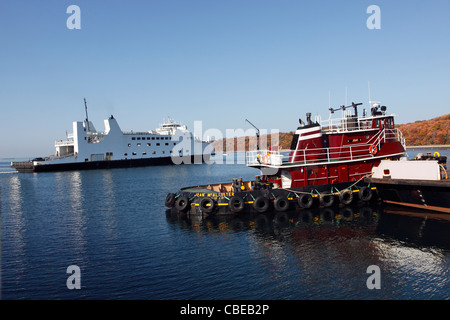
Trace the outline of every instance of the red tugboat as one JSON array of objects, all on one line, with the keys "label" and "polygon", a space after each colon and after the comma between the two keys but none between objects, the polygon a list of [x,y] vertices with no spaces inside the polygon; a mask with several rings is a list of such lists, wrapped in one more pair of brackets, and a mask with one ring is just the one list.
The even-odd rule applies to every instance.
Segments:
[{"label": "red tugboat", "polygon": [[[306,122],[299,120],[300,124],[293,137],[289,154],[271,150],[259,150],[247,152],[246,157],[247,166],[261,169],[262,176],[257,175],[255,181],[244,181],[236,179],[229,183],[184,188],[175,194],[171,193],[166,196],[166,206],[180,212],[202,213],[259,212],[265,212],[272,208],[276,211],[284,211],[292,207],[309,208],[320,205],[327,207],[340,203],[347,205],[357,199],[368,201],[372,198],[374,187],[363,181],[371,173],[373,167],[378,165],[382,159],[397,160],[405,154],[405,141],[401,132],[394,127],[394,115],[386,113],[387,108],[372,102],[370,113],[363,112],[362,116],[358,116],[358,107],[363,103],[353,103],[349,106],[342,106],[336,109],[330,108],[330,117],[326,121],[317,116],[313,121],[309,112],[306,116]],[[340,110],[343,115],[339,118],[332,118],[333,114]]]}]

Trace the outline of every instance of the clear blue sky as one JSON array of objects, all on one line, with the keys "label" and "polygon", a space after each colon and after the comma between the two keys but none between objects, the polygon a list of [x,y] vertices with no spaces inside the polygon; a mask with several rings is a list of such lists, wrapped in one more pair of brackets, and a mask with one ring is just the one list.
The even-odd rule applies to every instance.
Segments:
[{"label": "clear blue sky", "polygon": [[[397,115],[397,123],[412,122],[450,113],[450,1],[400,1],[358,0],[324,1],[280,0],[151,0],[144,1],[58,0],[33,1],[0,0],[0,158],[44,156],[54,153],[54,140],[65,138],[65,131],[72,132],[72,121],[84,119],[83,97],[87,98],[90,118],[98,130],[103,130],[103,120],[113,113],[123,130],[143,131],[156,128],[166,116],[170,116],[192,127],[195,120],[203,120],[203,129],[249,128],[246,117],[261,129],[277,128],[283,132],[295,129],[299,118],[310,112],[328,117],[329,92],[332,106],[344,104],[346,88],[349,102],[363,102],[367,108],[369,80],[372,100],[379,100]],[[66,27],[67,7],[73,3],[81,8],[81,30],[70,30]],[[367,7],[374,4],[381,8],[381,30],[370,30],[366,27]]]}]

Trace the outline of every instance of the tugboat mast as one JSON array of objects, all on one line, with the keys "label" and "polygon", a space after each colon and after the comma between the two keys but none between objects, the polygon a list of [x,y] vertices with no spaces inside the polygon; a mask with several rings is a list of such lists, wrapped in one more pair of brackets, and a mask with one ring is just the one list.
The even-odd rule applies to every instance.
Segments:
[{"label": "tugboat mast", "polygon": [[90,131],[89,126],[88,114],[87,107],[87,103],[85,97],[84,100],[85,108],[86,118],[87,132],[89,132]]},{"label": "tugboat mast", "polygon": [[260,150],[259,146],[260,130],[247,119],[245,119],[247,123],[248,122],[251,125],[256,129],[257,143],[257,150]]}]

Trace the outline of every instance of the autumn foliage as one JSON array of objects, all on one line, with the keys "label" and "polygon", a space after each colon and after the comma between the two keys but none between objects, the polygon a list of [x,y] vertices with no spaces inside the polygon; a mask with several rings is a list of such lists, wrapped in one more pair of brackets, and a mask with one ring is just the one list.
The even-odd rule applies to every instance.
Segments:
[{"label": "autumn foliage", "polygon": [[[252,150],[256,150],[256,137],[255,136],[251,137],[241,137],[232,139],[228,139],[220,140],[213,142],[214,149],[218,152],[219,150],[224,152],[240,152]],[[273,148],[274,150],[279,149],[290,149],[291,144],[294,132],[283,133],[279,132],[277,140],[276,135],[261,135],[260,140],[260,148],[263,149]]]},{"label": "autumn foliage", "polygon": [[408,146],[435,145],[446,145],[450,144],[450,114],[449,114],[434,118],[430,120],[418,121],[412,123],[397,125],[396,127],[402,132],[405,137],[407,147]]}]

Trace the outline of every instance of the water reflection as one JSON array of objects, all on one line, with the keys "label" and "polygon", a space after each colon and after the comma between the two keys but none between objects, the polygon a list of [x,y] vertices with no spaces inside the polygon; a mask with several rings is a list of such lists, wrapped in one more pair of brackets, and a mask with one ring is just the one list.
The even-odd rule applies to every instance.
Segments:
[{"label": "water reflection", "polygon": [[422,246],[434,246],[444,248],[450,248],[450,215],[446,214],[436,213],[424,210],[418,210],[393,206],[388,206],[384,208],[377,229],[377,233],[385,237],[389,237],[412,244]]},{"label": "water reflection", "polygon": [[[269,275],[264,281],[271,298],[276,297],[278,292],[283,292],[282,298],[344,299],[431,298],[444,298],[450,283],[448,276],[448,241],[449,221],[442,217],[438,218],[429,214],[424,215],[398,212],[375,204],[340,208],[308,210],[262,215],[250,214],[235,216],[221,216],[206,218],[176,214],[166,211],[167,223],[185,233],[193,233],[197,237],[206,237],[212,234],[224,235],[231,244],[237,245],[236,249],[230,249],[230,244],[216,249],[221,252],[249,252],[248,259],[261,270],[261,274]],[[371,265],[378,265],[382,271],[382,290],[370,290],[366,289],[367,269]]]},{"label": "water reflection", "polygon": [[[102,182],[101,186],[103,190],[102,194],[104,198],[102,202],[103,206],[105,207],[105,211],[109,214],[110,218],[113,218],[113,215],[116,211],[118,205],[116,199],[117,190],[116,189],[116,185],[114,179],[114,173],[110,170],[104,170],[102,173]],[[116,221],[108,221],[111,226],[116,224]]]},{"label": "water reflection", "polygon": [[238,232],[253,230],[259,237],[266,238],[289,235],[296,241],[302,238],[309,238],[326,239],[333,238],[337,240],[342,239],[368,237],[374,237],[391,238],[424,246],[435,246],[443,248],[450,248],[450,240],[448,236],[450,229],[450,215],[431,214],[427,212],[414,212],[398,209],[386,208],[379,204],[370,204],[345,207],[290,211],[282,213],[258,214],[244,214],[229,216],[212,216],[207,218],[191,215],[182,215],[166,211],[167,220],[170,224],[196,233],[213,232],[223,233]]},{"label": "water reflection", "polygon": [[64,213],[68,215],[67,219],[71,222],[67,224],[67,230],[73,240],[72,243],[75,247],[77,254],[81,256],[86,250],[86,244],[87,242],[85,238],[86,221],[85,212],[85,200],[84,196],[86,187],[84,186],[82,173],[75,171],[73,172],[67,173],[69,188],[68,188],[70,196],[68,197],[69,201],[68,205],[69,211]]},{"label": "water reflection", "polygon": [[25,271],[27,266],[25,253],[26,243],[24,236],[26,230],[26,226],[23,209],[24,202],[24,198],[21,181],[17,174],[9,178],[9,189],[2,188],[1,192],[9,194],[1,195],[6,197],[3,199],[10,199],[9,204],[9,207],[5,207],[5,202],[0,206],[2,217],[2,228],[7,228],[9,231],[9,237],[12,244],[13,244],[9,249],[15,258],[14,265],[18,273],[21,274]]},{"label": "water reflection", "polygon": [[292,230],[305,228],[326,229],[354,229],[356,225],[365,228],[370,227],[374,232],[379,215],[380,207],[376,206],[356,206],[354,207],[317,209],[281,212],[277,213],[255,214],[251,213],[228,216],[211,216],[207,218],[203,218],[195,215],[184,215],[173,213],[168,209],[166,212],[167,221],[173,225],[177,225],[181,228],[185,229],[189,229],[195,232],[238,232],[248,230],[255,230],[261,234],[272,235],[278,234],[281,230],[288,229]]}]

